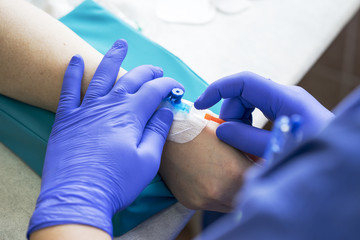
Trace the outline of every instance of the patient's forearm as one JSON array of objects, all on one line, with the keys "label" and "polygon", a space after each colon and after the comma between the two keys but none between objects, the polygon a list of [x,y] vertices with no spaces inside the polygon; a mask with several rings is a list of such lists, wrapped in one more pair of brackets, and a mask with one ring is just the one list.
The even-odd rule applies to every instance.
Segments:
[{"label": "patient's forearm", "polygon": [[[83,58],[85,63],[85,68],[82,91],[83,95],[101,59],[102,55],[65,26],[42,11],[25,2],[18,0],[0,0],[0,93],[15,99],[55,112],[59,99],[62,82],[65,70],[72,56],[79,53]],[[217,139],[214,125],[210,124],[192,142],[181,144],[168,142],[164,148],[164,155],[161,166],[161,173],[167,184],[176,197],[187,207],[199,209],[208,209],[222,211],[230,211],[232,198],[241,185],[242,175],[251,164],[241,153]]]},{"label": "patient's forearm", "polygon": [[72,56],[79,53],[83,58],[85,62],[85,70],[82,85],[82,93],[84,94],[89,83],[96,69],[102,58],[102,55],[68,28],[60,22],[39,9],[24,1],[18,0],[0,0],[0,89],[0,93],[15,99],[52,111],[56,111],[58,101],[64,73],[68,63]]}]

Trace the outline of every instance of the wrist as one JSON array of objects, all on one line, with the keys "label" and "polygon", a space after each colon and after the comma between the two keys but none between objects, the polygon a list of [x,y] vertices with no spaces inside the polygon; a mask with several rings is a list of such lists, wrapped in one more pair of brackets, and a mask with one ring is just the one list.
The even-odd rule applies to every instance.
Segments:
[{"label": "wrist", "polygon": [[[113,211],[107,207],[104,203],[108,201],[105,194],[100,193],[95,189],[90,189],[87,187],[77,186],[76,188],[64,186],[60,186],[59,188],[48,189],[41,192],[37,201],[36,208],[30,220],[27,236],[29,236],[33,232],[47,227],[66,224],[79,224],[91,226],[98,228],[106,232],[111,236],[113,235],[111,218],[112,220]],[[83,191],[85,187],[87,191]],[[104,196],[102,198],[98,196]]]}]

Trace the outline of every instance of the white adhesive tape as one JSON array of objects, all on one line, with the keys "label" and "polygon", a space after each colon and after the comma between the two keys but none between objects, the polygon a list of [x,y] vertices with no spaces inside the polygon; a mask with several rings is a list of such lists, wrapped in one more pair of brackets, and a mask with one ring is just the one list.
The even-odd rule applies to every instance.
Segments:
[{"label": "white adhesive tape", "polygon": [[193,103],[189,101],[182,99],[182,102],[186,103],[192,107],[189,114],[184,115],[181,111],[174,114],[174,120],[171,127],[167,140],[179,143],[184,143],[188,142],[192,140],[201,133],[201,132],[207,124],[208,120],[204,119],[205,113],[210,113],[208,114],[215,115],[209,110],[198,110],[193,107]]}]

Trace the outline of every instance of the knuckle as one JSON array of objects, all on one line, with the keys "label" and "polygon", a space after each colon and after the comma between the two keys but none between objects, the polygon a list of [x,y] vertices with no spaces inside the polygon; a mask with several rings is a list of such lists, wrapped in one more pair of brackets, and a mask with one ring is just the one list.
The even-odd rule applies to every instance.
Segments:
[{"label": "knuckle", "polygon": [[91,91],[87,91],[87,93],[86,91],[87,97],[94,98],[92,97],[97,97],[99,92],[103,87],[102,81],[100,80],[93,80],[91,83]]},{"label": "knuckle", "polygon": [[129,72],[129,74],[126,74],[119,79],[119,83],[123,83],[123,82],[127,83],[131,83],[136,81],[136,76],[132,76],[134,75]]},{"label": "knuckle", "polygon": [[83,61],[81,56],[77,56],[72,57],[72,58],[69,63],[69,66],[79,67],[81,66]]},{"label": "knuckle", "polygon": [[148,73],[151,77],[151,79],[153,79],[157,77],[157,73],[154,68],[153,66],[149,65],[147,65],[146,71],[148,71]]},{"label": "knuckle", "polygon": [[128,91],[126,87],[122,85],[120,85],[114,89],[112,93],[115,95],[123,95],[128,93]]},{"label": "knuckle", "polygon": [[149,151],[145,154],[142,154],[139,158],[140,160],[140,158],[145,160],[145,159],[147,160],[143,162],[144,167],[146,167],[148,169],[156,169],[156,173],[159,169],[160,165],[160,161],[161,155],[155,151]]},{"label": "knuckle", "polygon": [[291,86],[293,91],[299,94],[306,94],[307,92],[303,87],[297,86]]},{"label": "knuckle", "polygon": [[161,121],[157,121],[156,123],[152,122],[150,122],[147,126],[148,129],[150,129],[157,134],[163,137],[164,141],[167,137],[168,131],[167,132],[168,127],[165,123]]},{"label": "knuckle", "polygon": [[291,91],[289,93],[291,96],[288,97],[295,99],[299,104],[299,108],[303,105],[305,104],[304,99],[310,96],[311,96],[305,89],[299,86],[291,86]]},{"label": "knuckle", "polygon": [[67,104],[69,104],[76,100],[76,97],[70,94],[66,95],[61,95],[60,97],[59,104],[59,108],[66,108],[64,107],[69,105]]},{"label": "knuckle", "polygon": [[162,94],[161,85],[159,85],[156,81],[156,80],[152,81],[151,81],[144,84],[144,86],[148,91],[152,93],[153,96],[161,96]]},{"label": "knuckle", "polygon": [[72,89],[65,88],[67,89],[62,89],[62,91],[60,97],[60,101],[63,100],[69,99],[69,98],[71,99],[75,97],[73,94],[74,93],[70,90]]},{"label": "knuckle", "polygon": [[138,78],[149,75],[153,76],[154,74],[154,72],[150,69],[151,65],[141,65],[129,71],[127,75],[126,73],[123,77],[123,81],[124,80],[128,82],[131,82],[137,80],[137,78]]},{"label": "knuckle", "polygon": [[91,81],[94,82],[102,82],[108,79],[109,77],[108,72],[103,69],[98,69],[96,75],[96,77]]},{"label": "knuckle", "polygon": [[226,176],[232,181],[237,180],[242,178],[243,172],[242,166],[236,163],[237,164],[230,164],[228,168],[226,170]]},{"label": "knuckle", "polygon": [[187,207],[193,209],[210,209],[215,205],[217,205],[220,193],[219,188],[215,180],[212,180],[208,178],[197,178],[199,179],[195,180],[194,184],[198,190],[198,192],[192,196],[191,201],[187,201],[189,202]]},{"label": "knuckle", "polygon": [[[143,156],[142,152],[138,151],[132,151],[132,158],[130,159],[142,159],[142,154]],[[130,147],[128,148],[135,149],[135,147],[131,145],[127,147]]]},{"label": "knuckle", "polygon": [[[158,81],[162,81],[160,85],[165,87],[162,89],[167,89],[167,87],[169,91],[172,91],[170,90],[176,87],[178,87],[184,90],[184,89],[183,85],[174,79],[169,77],[163,77],[158,79],[160,80]],[[168,94],[168,92],[165,93]]]},{"label": "knuckle", "polygon": [[150,74],[155,75],[154,68],[152,65],[143,65],[139,67],[141,70],[146,71]]},{"label": "knuckle", "polygon": [[168,77],[167,77],[162,78],[170,84],[177,85],[179,85],[179,82],[172,78]]},{"label": "knuckle", "polygon": [[221,199],[222,192],[218,185],[216,184],[209,184],[207,188],[206,189],[206,198],[210,201],[217,201]]},{"label": "knuckle", "polygon": [[78,61],[74,60],[76,61],[71,61],[69,64],[70,67],[80,67],[81,65],[80,61]]},{"label": "knuckle", "polygon": [[239,73],[244,76],[252,76],[255,74],[249,71],[243,71]]},{"label": "knuckle", "polygon": [[243,79],[244,81],[249,80],[250,80],[257,77],[258,76],[254,73],[250,71],[243,71],[238,74],[234,74],[240,79]]},{"label": "knuckle", "polygon": [[161,81],[163,83],[174,84],[178,82],[172,78],[168,77],[163,77],[161,78],[160,78],[156,81]]},{"label": "knuckle", "polygon": [[125,57],[124,54],[119,53],[119,49],[121,52],[121,49],[115,48],[112,49],[106,54],[104,58],[105,58],[112,62],[116,62],[123,61]]}]

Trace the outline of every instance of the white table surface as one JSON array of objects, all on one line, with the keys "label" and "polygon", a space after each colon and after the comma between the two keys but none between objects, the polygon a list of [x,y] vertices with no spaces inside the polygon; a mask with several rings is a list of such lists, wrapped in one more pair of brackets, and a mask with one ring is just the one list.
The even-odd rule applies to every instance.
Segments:
[{"label": "white table surface", "polygon": [[[144,34],[179,57],[206,81],[210,83],[221,77],[245,70],[252,71],[269,78],[277,82],[289,85],[297,84],[331,43],[345,25],[357,11],[360,5],[360,0],[249,0],[251,6],[246,10],[238,14],[228,15],[218,12],[213,20],[207,24],[199,25],[165,23],[156,16],[157,0],[96,0],[120,17],[126,16],[131,21],[137,22],[143,30]],[[41,7],[58,19],[74,8],[82,0],[64,0],[60,1],[52,0],[29,0]],[[254,117],[256,126],[262,126],[267,120],[257,112]]]}]

